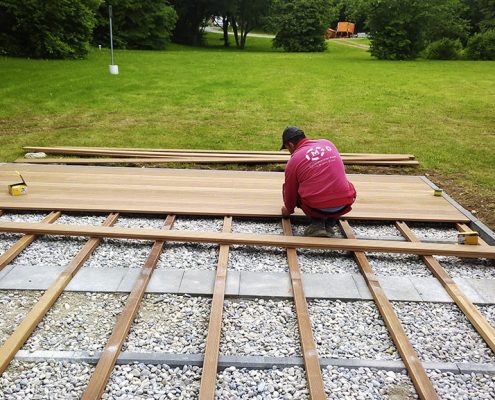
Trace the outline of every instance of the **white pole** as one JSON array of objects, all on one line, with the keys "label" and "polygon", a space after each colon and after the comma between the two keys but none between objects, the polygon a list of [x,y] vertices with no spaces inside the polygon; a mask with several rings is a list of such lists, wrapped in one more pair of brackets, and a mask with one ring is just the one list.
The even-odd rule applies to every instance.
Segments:
[{"label": "white pole", "polygon": [[109,67],[110,73],[113,74],[117,75],[118,73],[118,65],[114,65],[114,58],[113,41],[112,20],[112,7],[113,6],[109,5],[109,19],[110,37],[111,57],[111,64]]}]

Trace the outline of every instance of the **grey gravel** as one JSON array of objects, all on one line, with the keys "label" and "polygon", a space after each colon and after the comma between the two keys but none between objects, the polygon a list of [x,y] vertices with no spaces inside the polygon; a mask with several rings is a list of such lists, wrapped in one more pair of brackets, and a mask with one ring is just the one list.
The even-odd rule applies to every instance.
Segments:
[{"label": "grey gravel", "polygon": [[186,270],[190,269],[203,270],[216,270],[218,260],[219,246],[215,245],[192,243],[184,244],[172,242],[167,242],[160,257],[156,267],[158,269],[173,269]]},{"label": "grey gravel", "polygon": [[413,346],[423,361],[460,362],[495,362],[495,355],[486,344],[455,304],[444,304],[424,302],[420,303],[406,302],[393,302],[394,308]]},{"label": "grey gravel", "polygon": [[175,230],[204,231],[207,232],[218,232],[222,231],[223,227],[223,219],[219,218],[204,218],[192,217],[178,216],[173,226],[174,231]]},{"label": "grey gravel", "polygon": [[330,399],[361,400],[380,400],[384,399],[395,400],[406,400],[418,398],[413,385],[410,379],[405,372],[397,372],[366,368],[351,369],[329,366],[322,371],[326,392]]},{"label": "grey gravel", "polygon": [[386,237],[391,237],[402,238],[402,235],[394,225],[395,224],[383,223],[368,223],[356,222],[352,221],[350,224],[356,236],[373,239],[378,239]]},{"label": "grey gravel", "polygon": [[464,278],[487,279],[495,279],[495,260],[479,259],[462,259],[455,257],[436,256],[436,258],[452,278]]},{"label": "grey gravel", "polygon": [[23,236],[19,234],[4,233],[0,233],[0,255],[1,255],[11,247],[15,244],[16,241],[20,239]]},{"label": "grey gravel", "polygon": [[79,399],[82,395],[88,383],[94,368],[94,367],[84,363],[54,362],[42,362],[38,363],[26,362],[20,362],[14,359],[0,378],[0,399],[11,400],[37,399],[56,400]]},{"label": "grey gravel", "polygon": [[201,377],[201,368],[196,366],[185,366],[181,368],[174,368],[167,365],[148,365],[140,363],[128,365],[119,365],[115,366],[102,399],[115,399],[119,400],[142,399],[176,399],[178,400],[197,399],[199,394],[200,381]]},{"label": "grey gravel", "polygon": [[[7,222],[21,222],[38,223],[47,215],[42,213],[16,213],[6,212],[0,216],[0,221]],[[10,248],[18,239],[23,236],[19,234],[0,233],[0,255]]]},{"label": "grey gravel", "polygon": [[307,388],[305,373],[304,369],[300,367],[292,367],[281,369],[275,368],[262,370],[238,369],[234,367],[228,367],[217,374],[216,400],[245,399],[296,399],[300,400],[309,398],[309,392]]},{"label": "grey gravel", "polygon": [[434,277],[419,256],[403,254],[383,253],[365,253],[376,275],[381,276],[401,276],[424,277]]},{"label": "grey gravel", "polygon": [[436,370],[426,370],[435,388],[441,399],[446,400],[468,400],[495,399],[495,375],[475,374],[477,373],[467,374],[454,374],[450,372],[443,372]]},{"label": "grey gravel", "polygon": [[358,301],[348,302],[325,300],[313,300],[308,302],[308,307],[313,329],[313,333],[317,346],[317,350],[320,357],[329,358],[395,360],[400,358],[377,309],[372,301]]},{"label": "grey gravel", "polygon": [[42,294],[42,292],[36,291],[6,291],[2,290],[0,293],[0,345],[12,334],[19,323],[23,320],[34,304],[38,301]]},{"label": "grey gravel", "polygon": [[106,218],[105,216],[101,215],[74,214],[63,214],[60,218],[55,221],[56,224],[82,225],[98,226],[103,224]]},{"label": "grey gravel", "polygon": [[493,327],[495,327],[495,305],[478,305],[479,310],[482,314]]},{"label": "grey gravel", "polygon": [[289,300],[241,299],[226,299],[224,303],[224,311],[220,350],[221,354],[230,355],[253,355],[281,357],[286,356],[296,356],[301,355],[300,343],[294,304]]},{"label": "grey gravel", "polygon": [[408,225],[419,240],[448,240],[452,241],[457,242],[458,232],[454,225],[450,224],[446,224],[438,223],[434,225],[430,224],[408,223]]},{"label": "grey gravel", "polygon": [[142,352],[184,353],[195,354],[204,352],[211,304],[211,299],[204,297],[196,297],[167,294],[157,295],[148,294],[142,301],[137,317],[132,326],[127,339],[123,347],[123,351]]},{"label": "grey gravel", "polygon": [[151,217],[142,217],[124,216],[120,216],[114,226],[116,227],[129,228],[159,229],[163,228],[166,218],[164,215],[163,218]]},{"label": "grey gravel", "polygon": [[263,234],[278,235],[282,235],[283,231],[282,227],[281,220],[265,219],[244,219],[234,218],[232,225],[232,232],[235,233]]},{"label": "grey gravel", "polygon": [[82,293],[73,292],[62,294],[54,305],[40,323],[22,349],[31,351],[44,350],[73,350],[96,351],[102,350],[115,324],[117,316],[123,308],[128,295],[122,295],[107,293]]},{"label": "grey gravel", "polygon": [[297,251],[300,268],[302,273],[317,273],[340,274],[356,274],[360,273],[359,268],[352,255],[348,252],[338,251],[305,249],[298,249]]},{"label": "grey gravel", "polygon": [[265,248],[245,246],[235,246],[230,246],[228,268],[229,270],[242,271],[271,272],[288,272],[287,254],[285,250],[276,248]]}]

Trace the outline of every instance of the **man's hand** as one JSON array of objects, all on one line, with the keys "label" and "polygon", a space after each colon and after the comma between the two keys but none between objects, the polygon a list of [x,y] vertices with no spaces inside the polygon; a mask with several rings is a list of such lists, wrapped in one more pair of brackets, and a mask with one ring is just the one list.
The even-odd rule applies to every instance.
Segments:
[{"label": "man's hand", "polygon": [[281,211],[282,215],[284,218],[288,218],[290,215],[290,214],[285,206],[282,206]]}]

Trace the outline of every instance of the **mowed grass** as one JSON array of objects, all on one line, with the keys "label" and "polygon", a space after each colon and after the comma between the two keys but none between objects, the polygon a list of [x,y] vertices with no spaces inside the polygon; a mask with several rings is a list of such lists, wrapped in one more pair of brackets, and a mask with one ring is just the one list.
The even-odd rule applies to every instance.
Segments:
[{"label": "mowed grass", "polygon": [[219,35],[210,34],[208,48],[194,48],[172,45],[164,52],[134,51],[116,51],[116,61],[120,69],[120,76],[108,75],[109,51],[93,50],[86,61],[52,61],[0,58],[0,161],[12,161],[23,154],[22,145],[52,146],[63,145],[270,150],[278,149],[282,129],[289,124],[301,126],[309,136],[330,138],[344,152],[414,153],[425,169],[452,176],[461,185],[475,188],[490,198],[495,198],[495,62],[440,61],[391,62],[375,60],[364,50],[331,43],[326,53],[292,54],[272,50],[270,39],[250,38],[245,52],[222,48]]}]

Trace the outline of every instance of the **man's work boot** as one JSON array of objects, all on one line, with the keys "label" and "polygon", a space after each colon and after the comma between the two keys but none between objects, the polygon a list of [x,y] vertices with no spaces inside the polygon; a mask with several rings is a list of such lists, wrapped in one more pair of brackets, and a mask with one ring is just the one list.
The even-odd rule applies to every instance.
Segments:
[{"label": "man's work boot", "polygon": [[334,236],[335,232],[335,228],[337,223],[337,220],[332,218],[328,218],[326,219],[325,220],[325,224],[326,236],[330,237]]},{"label": "man's work boot", "polygon": [[313,237],[325,237],[327,236],[327,232],[325,228],[325,221],[322,219],[318,219],[312,218],[312,223],[306,228],[304,232],[304,236]]}]

